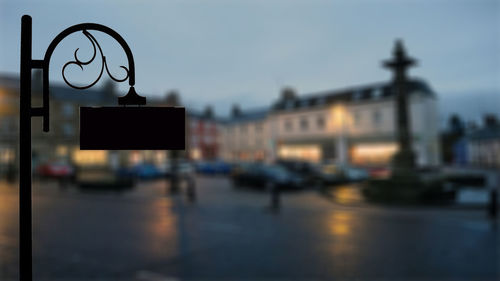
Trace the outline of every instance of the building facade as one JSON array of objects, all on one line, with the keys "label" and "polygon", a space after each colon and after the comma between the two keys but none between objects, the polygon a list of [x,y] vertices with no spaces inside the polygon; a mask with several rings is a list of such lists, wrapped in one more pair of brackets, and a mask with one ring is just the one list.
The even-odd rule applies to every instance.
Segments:
[{"label": "building facade", "polygon": [[[242,111],[237,105],[228,118],[218,118],[209,106],[201,113],[187,108],[186,123],[186,151],[184,156],[193,160],[262,161],[271,162],[281,158],[305,160],[318,163],[325,162],[351,163],[358,165],[387,165],[397,150],[396,131],[395,95],[391,84],[387,82],[309,94],[299,95],[290,89],[285,89],[277,101],[267,107]],[[43,133],[41,119],[33,118],[33,166],[50,161],[61,160],[69,162],[78,167],[104,166],[114,168],[133,165],[146,162],[163,166],[169,154],[165,151],[112,151],[79,149],[79,106],[116,106],[117,96],[112,86],[108,84],[96,90],[89,89],[84,92],[64,86],[54,85],[51,89],[50,107],[51,113],[50,133]],[[419,166],[434,166],[440,164],[437,103],[436,95],[426,83],[420,80],[411,80],[408,84],[411,129],[414,149]],[[18,153],[19,92],[19,81],[18,77],[0,76],[0,176],[15,169]],[[497,140],[474,140],[469,145],[470,156],[476,159],[485,159],[489,157],[497,157],[484,152],[484,146],[498,148]],[[170,95],[165,98],[148,99],[148,104],[154,106],[172,106],[172,97],[177,95]],[[33,106],[41,105],[41,93],[34,79]]]},{"label": "building facade", "polygon": [[200,113],[193,110],[188,110],[188,131],[189,139],[188,143],[190,159],[197,161],[200,160],[215,160],[219,157],[221,145],[222,121],[216,118],[211,107],[207,107],[203,113]]},{"label": "building facade", "polygon": [[231,115],[223,124],[221,158],[228,161],[265,161],[271,159],[272,155],[271,138],[270,133],[269,112],[268,108],[253,109],[244,111],[240,110],[238,106],[234,106]]},{"label": "building facade", "polygon": [[[280,99],[273,106],[271,123],[277,158],[296,158],[316,162],[324,162],[351,163],[359,165],[387,165],[398,148],[396,138],[395,121],[395,95],[390,83],[378,83],[369,85],[319,93],[298,96],[286,89]],[[418,164],[422,166],[433,166],[439,164],[439,144],[437,102],[435,94],[426,83],[416,80],[409,82],[409,98],[411,129]]]},{"label": "building facade", "polygon": [[490,115],[485,117],[483,128],[478,128],[471,130],[466,134],[464,144],[465,142],[467,165],[485,168],[500,168],[500,123],[495,116]]}]

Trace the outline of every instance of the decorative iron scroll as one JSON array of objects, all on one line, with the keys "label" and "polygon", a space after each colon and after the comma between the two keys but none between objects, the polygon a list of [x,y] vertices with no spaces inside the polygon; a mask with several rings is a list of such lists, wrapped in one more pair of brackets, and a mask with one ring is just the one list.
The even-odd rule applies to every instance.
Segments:
[{"label": "decorative iron scroll", "polygon": [[[62,76],[67,85],[73,88],[78,89],[86,89],[91,87],[97,83],[100,79],[105,69],[109,77],[113,80],[117,82],[123,82],[129,78],[129,69],[123,65],[119,67],[124,69],[127,75],[122,79],[115,78],[110,72],[108,68],[107,62],[100,45],[99,44],[95,37],[86,30],[82,30],[83,34],[87,37],[92,44],[93,48],[93,54],[91,59],[87,61],[82,61],[78,58],[77,53],[79,49],[78,47],[74,53],[74,61],[70,61],[65,64],[62,69]],[[83,70],[83,66],[88,65],[92,63],[96,57],[97,53],[97,49],[98,49],[101,57],[102,63],[100,72],[97,78],[93,82],[88,85],[84,86],[77,86],[71,83],[66,79],[65,74],[65,70],[67,66],[72,65],[76,65]]]}]

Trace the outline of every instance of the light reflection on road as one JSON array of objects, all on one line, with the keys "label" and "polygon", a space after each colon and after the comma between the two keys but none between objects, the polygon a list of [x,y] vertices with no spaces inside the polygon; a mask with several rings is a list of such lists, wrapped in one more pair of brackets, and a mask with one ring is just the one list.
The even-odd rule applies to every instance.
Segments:
[{"label": "light reflection on road", "polygon": [[352,216],[351,214],[346,212],[336,211],[329,216],[328,221],[328,225],[329,233],[330,233],[336,236],[345,236],[350,234],[352,230]]},{"label": "light reflection on road", "polygon": [[150,253],[155,256],[160,256],[165,255],[166,252],[174,253],[178,253],[178,220],[177,216],[172,209],[172,201],[165,198],[166,199],[159,199],[154,201],[150,204],[148,213],[151,214],[150,220],[148,220],[146,228],[146,234],[148,237],[147,242]]},{"label": "light reflection on road", "polygon": [[336,202],[342,204],[353,204],[360,203],[364,202],[364,198],[361,192],[361,187],[357,185],[352,184],[348,185],[343,185],[330,188],[327,192],[332,199]]}]

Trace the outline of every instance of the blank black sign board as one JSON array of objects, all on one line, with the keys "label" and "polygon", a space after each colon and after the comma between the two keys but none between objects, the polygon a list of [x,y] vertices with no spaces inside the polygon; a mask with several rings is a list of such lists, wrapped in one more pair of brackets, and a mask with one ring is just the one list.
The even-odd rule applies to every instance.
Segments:
[{"label": "blank black sign board", "polygon": [[185,150],[185,109],[181,107],[80,107],[80,150]]}]

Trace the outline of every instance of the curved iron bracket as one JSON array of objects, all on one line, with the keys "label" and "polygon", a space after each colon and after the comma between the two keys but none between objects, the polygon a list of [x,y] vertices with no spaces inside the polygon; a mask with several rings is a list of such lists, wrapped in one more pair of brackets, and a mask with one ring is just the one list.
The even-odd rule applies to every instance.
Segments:
[{"label": "curved iron bracket", "polygon": [[[88,38],[92,45],[93,49],[93,54],[91,59],[87,61],[80,60],[77,55],[79,48],[74,51],[74,60],[66,63],[62,69],[62,75],[65,82],[71,87],[77,89],[87,89],[98,83],[105,69],[111,79],[117,82],[129,81],[130,89],[127,95],[118,98],[118,105],[146,105],[146,98],[138,95],[134,89],[135,81],[135,66],[133,56],[130,48],[122,36],[112,29],[103,25],[92,23],[82,23],[70,27],[64,30],[53,39],[45,53],[44,60],[32,60],[32,68],[43,68],[43,108],[32,110],[39,113],[38,116],[43,116],[43,130],[49,132],[49,67],[52,54],[59,43],[70,34],[81,31]],[[125,52],[128,62],[128,68],[124,66],[119,66],[124,69],[126,74],[124,78],[118,79],[110,73],[105,56],[97,40],[88,30],[96,30],[107,34],[117,41],[121,46]],[[87,65],[93,62],[97,55],[98,51],[102,62],[101,70],[97,78],[89,84],[84,86],[77,86],[69,82],[64,73],[67,67],[71,65],[75,65],[79,67],[83,70],[83,66]]]}]

